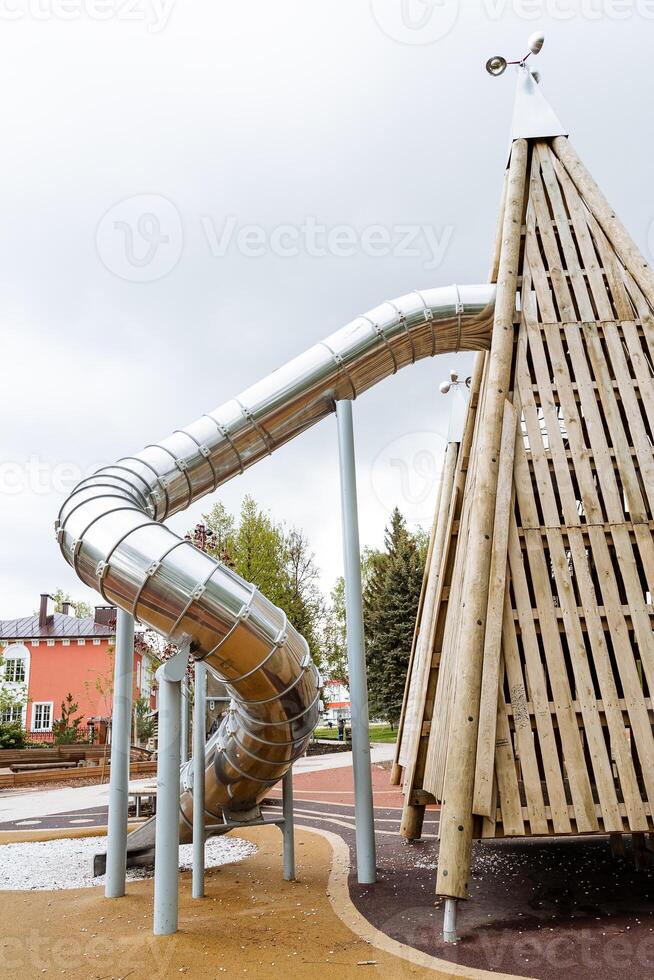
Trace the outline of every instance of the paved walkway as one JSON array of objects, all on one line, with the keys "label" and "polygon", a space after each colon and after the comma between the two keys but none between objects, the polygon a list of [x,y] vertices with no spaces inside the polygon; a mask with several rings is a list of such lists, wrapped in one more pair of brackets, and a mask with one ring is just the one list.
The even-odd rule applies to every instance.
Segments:
[{"label": "paved walkway", "polygon": [[[475,844],[470,902],[460,904],[459,929],[465,941],[456,946],[445,946],[440,940],[442,909],[434,893],[439,809],[428,809],[422,842],[410,845],[398,836],[402,802],[400,790],[389,785],[387,759],[392,756],[392,746],[379,746],[372,767],[377,847],[378,881],[374,886],[358,886],[355,875],[350,873],[349,896],[360,914],[387,937],[453,964],[549,980],[558,980],[566,974],[578,980],[636,980],[654,977],[654,879],[650,871],[635,871],[632,862],[613,860],[606,838],[479,842]],[[297,825],[337,835],[348,847],[354,867],[355,831],[351,761],[349,755],[304,760],[296,768],[294,783]],[[52,803],[65,803],[59,790],[40,793],[38,824],[25,823],[29,816],[3,822],[0,831],[88,827],[106,823],[106,799],[86,807],[52,810]],[[270,792],[265,811],[278,814],[282,793],[277,787]],[[106,787],[75,789],[77,804],[86,790],[97,791]],[[12,812],[24,814],[23,803]],[[34,799],[28,808],[34,814]]]},{"label": "paved walkway", "polygon": [[[66,826],[65,821],[51,822],[46,818],[56,815],[72,814],[81,810],[92,810],[95,815],[106,814],[108,804],[109,784],[88,786],[57,787],[45,789],[29,788],[18,790],[7,790],[0,792],[0,831],[19,829],[21,825],[44,829],[53,826]],[[311,773],[327,773],[333,770],[352,769],[352,752],[344,752],[302,758],[293,766],[296,776]],[[380,743],[372,746],[371,757],[373,764],[391,760],[394,754],[395,745]],[[131,781],[130,785],[135,787],[151,785],[154,778],[150,777]]]}]

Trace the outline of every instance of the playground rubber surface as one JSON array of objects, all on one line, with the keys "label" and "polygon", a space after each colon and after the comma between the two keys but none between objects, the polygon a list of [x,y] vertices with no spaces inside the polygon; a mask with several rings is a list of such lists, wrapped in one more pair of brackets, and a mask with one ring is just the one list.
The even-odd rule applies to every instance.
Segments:
[{"label": "playground rubber surface", "polygon": [[[389,786],[387,767],[373,765],[379,882],[374,887],[358,885],[346,866],[353,861],[355,846],[352,773],[350,768],[301,773],[294,780],[297,831],[298,884],[281,881],[281,837],[275,827],[238,834],[256,842],[262,850],[246,862],[208,874],[208,902],[197,905],[188,898],[189,875],[182,875],[181,933],[172,940],[176,954],[210,955],[214,973],[189,971],[191,976],[312,976],[316,967],[338,976],[380,974],[389,976],[482,976],[486,970],[499,977],[515,975],[550,980],[567,975],[578,980],[642,980],[654,976],[654,883],[651,870],[635,870],[630,860],[613,860],[606,838],[479,842],[475,846],[470,902],[460,904],[458,927],[465,941],[453,947],[441,942],[442,909],[434,894],[439,811],[428,809],[422,842],[409,845],[398,836],[402,800],[399,789]],[[89,902],[119,942],[127,945],[133,927],[150,959],[129,976],[171,976],[186,967],[183,962],[157,975],[154,953],[162,941],[151,938],[151,882],[130,883],[128,904],[105,902],[99,889],[67,892],[63,903],[83,910]],[[89,823],[106,823],[106,809],[99,808],[42,816],[37,827],[5,823],[0,828],[1,841],[70,831],[92,833]],[[48,899],[61,909],[60,893],[0,895],[0,910],[25,902],[26,918],[41,924]],[[234,921],[248,924],[243,939],[221,959],[223,931]],[[326,883],[330,863],[341,868],[340,884]],[[271,814],[280,808],[280,792],[273,790],[266,808]],[[406,947],[417,950],[418,961],[406,961]],[[300,906],[288,906],[289,894],[300,895]],[[114,968],[96,976],[127,976]],[[381,955],[393,956],[401,943],[400,957],[387,963]],[[312,929],[307,933],[297,929],[299,918]],[[307,833],[301,827],[318,831],[322,837]]]},{"label": "playground rubber surface", "polygon": [[259,851],[245,862],[207,872],[205,901],[194,901],[190,896],[190,873],[180,875],[180,931],[171,937],[152,937],[152,881],[131,882],[125,898],[108,902],[99,888],[55,892],[17,892],[0,894],[0,912],[4,925],[0,949],[5,975],[28,979],[63,975],[74,980],[107,980],[111,977],[152,980],[183,975],[195,978],[242,977],[268,978],[363,977],[369,976],[430,978],[453,975],[402,958],[373,945],[355,933],[339,918],[331,904],[333,850],[330,842],[321,835],[300,830],[297,834],[298,882],[284,882],[281,873],[281,836],[276,828],[261,828],[243,835],[257,844]]}]

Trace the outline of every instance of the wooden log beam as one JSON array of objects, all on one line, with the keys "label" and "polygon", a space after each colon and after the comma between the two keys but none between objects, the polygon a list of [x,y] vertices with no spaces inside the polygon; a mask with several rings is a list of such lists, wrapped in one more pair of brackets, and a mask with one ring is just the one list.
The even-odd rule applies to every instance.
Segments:
[{"label": "wooden log beam", "polygon": [[435,513],[426,558],[418,607],[405,683],[400,719],[398,725],[396,745],[390,780],[391,785],[400,785],[403,767],[402,758],[404,757],[403,748],[404,729],[409,697],[412,685],[415,681],[413,675],[418,639],[422,623],[428,615],[425,606],[425,599],[432,573],[432,561],[434,553],[434,547],[439,525],[439,516],[443,494],[444,471],[439,482]]},{"label": "wooden log beam", "polygon": [[619,257],[642,291],[650,306],[654,310],[654,273],[620,219],[611,207],[593,177],[587,170],[567,138],[562,136],[554,138],[552,145],[556,155],[565,168],[580,194]]},{"label": "wooden log beam", "polygon": [[467,899],[473,830],[473,797],[484,642],[504,406],[509,390],[514,341],[514,319],[528,159],[528,142],[521,139],[513,143],[509,171],[502,237],[494,324],[490,347],[483,412],[477,420],[480,434],[475,486],[471,512],[469,541],[471,545],[465,578],[460,633],[456,641],[461,652],[453,710],[453,718],[445,776],[441,825],[441,839],[436,890],[438,894],[453,898]]}]

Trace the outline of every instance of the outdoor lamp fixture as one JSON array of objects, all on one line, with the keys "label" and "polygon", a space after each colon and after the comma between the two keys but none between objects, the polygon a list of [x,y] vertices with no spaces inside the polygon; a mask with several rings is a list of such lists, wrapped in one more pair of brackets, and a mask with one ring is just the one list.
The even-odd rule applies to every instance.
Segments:
[{"label": "outdoor lamp fixture", "polygon": [[537,55],[542,48],[544,41],[544,34],[541,32],[534,32],[528,39],[529,50],[523,58],[512,61],[508,61],[503,56],[494,56],[488,59],[486,63],[486,69],[488,73],[494,76],[499,76],[504,72],[508,64],[514,64],[523,65],[532,54]]},{"label": "outdoor lamp fixture", "polygon": [[449,380],[446,380],[440,383],[439,388],[441,394],[448,394],[453,387],[456,388],[460,386],[464,386],[469,390],[471,386],[471,375],[461,381],[457,372],[453,370],[450,373]]}]

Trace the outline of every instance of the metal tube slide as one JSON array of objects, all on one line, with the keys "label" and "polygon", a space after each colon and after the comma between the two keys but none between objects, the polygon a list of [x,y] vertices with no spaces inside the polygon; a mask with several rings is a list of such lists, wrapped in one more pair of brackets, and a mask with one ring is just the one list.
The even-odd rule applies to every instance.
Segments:
[{"label": "metal tube slide", "polygon": [[[134,456],[126,456],[82,481],[63,504],[55,526],[62,554],[84,583],[99,591],[107,602],[115,604],[175,643],[190,642],[192,654],[203,661],[228,687],[233,707],[207,745],[205,777],[206,823],[249,818],[267,792],[304,752],[318,718],[320,678],[303,637],[287,622],[285,614],[233,571],[166,527],[164,521],[269,454],[334,411],[337,400],[354,398],[397,370],[424,357],[452,351],[489,349],[495,291],[493,284],[418,290],[383,304],[356,319],[224,405]],[[191,763],[182,768],[181,838],[189,841],[192,822]],[[141,827],[130,838],[130,850],[150,842]]]}]

